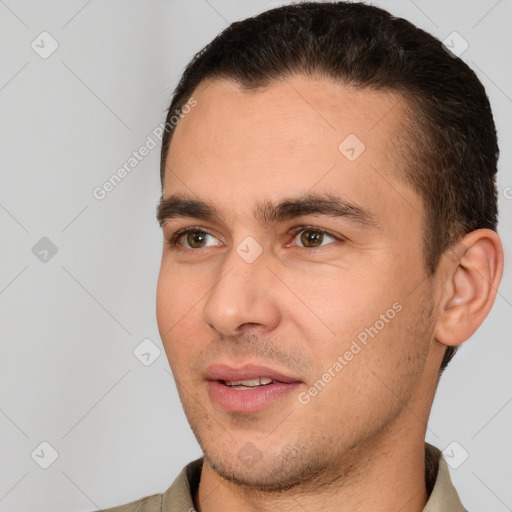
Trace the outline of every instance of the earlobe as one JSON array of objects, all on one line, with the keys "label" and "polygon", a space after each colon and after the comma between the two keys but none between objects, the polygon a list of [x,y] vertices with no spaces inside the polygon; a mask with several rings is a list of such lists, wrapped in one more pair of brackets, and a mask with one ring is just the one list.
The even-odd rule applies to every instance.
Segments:
[{"label": "earlobe", "polygon": [[434,336],[440,342],[449,346],[458,345],[465,341],[476,331],[490,311],[496,297],[498,287],[502,277],[504,256],[501,241],[496,232],[488,229],[479,229],[469,233],[462,238],[461,245],[464,249],[463,253],[454,260],[453,255],[446,260],[448,270],[444,284],[445,290],[440,302],[438,320]]}]

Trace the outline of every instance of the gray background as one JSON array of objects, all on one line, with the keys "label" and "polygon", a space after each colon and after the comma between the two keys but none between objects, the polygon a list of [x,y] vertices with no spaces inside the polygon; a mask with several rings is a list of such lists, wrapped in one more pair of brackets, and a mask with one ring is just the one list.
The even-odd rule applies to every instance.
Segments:
[{"label": "gray background", "polygon": [[[155,316],[155,295],[162,240],[154,215],[159,195],[158,146],[102,201],[92,195],[144,142],[162,120],[172,91],[187,60],[229,23],[285,2],[211,0],[165,1],[28,1],[0,0],[0,238],[0,511],[89,511],[124,503],[166,489],[184,465],[201,454],[183,414],[158,333]],[[511,45],[512,0],[452,1],[401,0],[375,2],[443,39],[456,30],[470,45],[461,57],[475,69],[490,95],[501,142],[499,178],[501,234],[507,256],[505,273],[494,308],[477,333],[463,345],[440,382],[426,440],[442,449],[449,447],[456,462],[470,456],[450,474],[468,510],[512,511],[511,426],[512,422],[511,347],[512,288],[510,277],[512,187],[512,102]],[[147,367],[132,353],[144,339],[151,349]],[[42,31],[48,31],[59,47],[45,59],[30,46],[34,40],[39,52],[50,51],[52,42]],[[45,440],[59,455],[46,470],[39,465],[51,462],[52,453]],[[46,236],[58,250],[53,256],[47,241],[38,242]]]}]

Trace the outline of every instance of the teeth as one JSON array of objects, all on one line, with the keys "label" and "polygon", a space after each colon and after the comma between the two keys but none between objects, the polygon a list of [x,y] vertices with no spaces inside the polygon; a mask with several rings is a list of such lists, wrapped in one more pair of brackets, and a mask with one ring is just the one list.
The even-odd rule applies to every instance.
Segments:
[{"label": "teeth", "polygon": [[226,385],[238,388],[236,389],[244,389],[252,387],[256,387],[262,385],[266,385],[272,383],[272,379],[263,377],[264,378],[258,378],[250,379],[239,381],[225,381]]}]

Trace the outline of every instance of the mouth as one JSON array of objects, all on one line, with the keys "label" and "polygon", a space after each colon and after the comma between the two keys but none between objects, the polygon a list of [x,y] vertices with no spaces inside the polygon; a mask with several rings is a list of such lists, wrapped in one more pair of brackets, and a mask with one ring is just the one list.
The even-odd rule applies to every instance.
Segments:
[{"label": "mouth", "polygon": [[216,364],[209,367],[206,372],[206,379],[208,383],[210,399],[214,405],[225,411],[243,413],[255,412],[268,407],[275,402],[286,398],[303,383],[300,380],[270,368],[262,366],[248,365],[240,367],[235,367],[222,364]]}]

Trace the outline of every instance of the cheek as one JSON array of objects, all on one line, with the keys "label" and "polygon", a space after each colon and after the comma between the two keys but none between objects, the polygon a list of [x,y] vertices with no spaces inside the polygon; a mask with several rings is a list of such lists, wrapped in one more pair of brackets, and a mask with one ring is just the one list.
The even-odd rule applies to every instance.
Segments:
[{"label": "cheek", "polygon": [[393,291],[389,285],[372,276],[370,268],[363,273],[359,273],[349,269],[323,275],[318,274],[312,279],[297,275],[288,277],[293,284],[294,291],[296,296],[290,296],[287,302],[290,314],[294,316],[296,322],[303,326],[306,332],[311,331],[312,327],[320,334],[338,342],[356,335],[371,323],[378,319],[380,314],[393,306]]},{"label": "cheek", "polygon": [[429,345],[428,341],[431,325],[428,318],[418,318],[418,304],[409,300],[390,302],[389,307],[374,307],[361,316],[358,321],[347,326],[347,331],[340,322],[338,336],[334,343],[323,344],[317,339],[314,355],[321,370],[309,384],[312,395],[310,405],[315,417],[330,415],[338,418],[339,425],[372,424],[394,414],[408,402],[420,380],[425,362]]},{"label": "cheek", "polygon": [[[199,340],[198,329],[202,324],[200,312],[201,308],[204,303],[201,299],[204,295],[205,291],[197,285],[197,280],[181,275],[163,265],[158,280],[156,298],[156,315],[159,333],[172,369],[179,364],[181,360],[185,360],[191,357],[191,353],[195,345],[194,339]],[[182,340],[189,340],[185,345]]]},{"label": "cheek", "polygon": [[175,287],[173,282],[161,270],[158,278],[156,300],[156,312],[157,322],[161,338],[164,344],[168,336],[168,332],[176,321],[177,287]]},{"label": "cheek", "polygon": [[[295,299],[288,302],[288,311],[312,351],[311,356],[317,363],[317,367],[326,372],[337,360],[340,355],[343,359],[343,374],[350,373],[353,379],[362,371],[366,380],[368,376],[368,367],[385,372],[394,371],[405,360],[417,358],[417,354],[410,354],[414,347],[414,335],[422,335],[422,329],[418,324],[418,315],[422,313],[414,303],[415,297],[408,296],[401,281],[390,279],[386,275],[372,276],[369,271],[365,276],[333,275],[327,280],[315,279],[314,284],[303,282],[303,293],[300,297],[308,308]],[[352,367],[348,373],[346,366]]]},{"label": "cheek", "polygon": [[160,330],[164,330],[164,335],[170,328],[179,329],[181,324],[189,315],[193,313],[194,305],[200,306],[198,303],[205,291],[200,287],[201,281],[195,276],[189,272],[185,273],[180,271],[177,267],[167,262],[164,257],[158,278],[156,300],[156,310],[157,320]]}]

